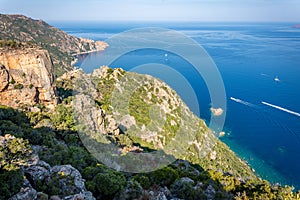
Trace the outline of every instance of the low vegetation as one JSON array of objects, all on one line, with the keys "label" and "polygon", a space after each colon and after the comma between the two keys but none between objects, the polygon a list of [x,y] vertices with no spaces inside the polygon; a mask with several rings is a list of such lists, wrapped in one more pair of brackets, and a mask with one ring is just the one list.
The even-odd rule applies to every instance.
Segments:
[{"label": "low vegetation", "polygon": [[[0,199],[6,199],[19,191],[25,175],[22,170],[23,166],[28,162],[32,153],[30,145],[37,145],[42,147],[38,152],[39,158],[52,166],[69,164],[79,170],[85,180],[86,188],[91,191],[96,199],[134,199],[150,199],[148,191],[156,191],[160,188],[167,187],[173,197],[184,199],[206,199],[210,197],[214,199],[234,199],[238,200],[257,199],[298,199],[300,194],[293,192],[293,187],[274,185],[258,178],[243,178],[230,172],[239,172],[247,177],[252,177],[235,158],[233,153],[228,153],[228,149],[221,141],[214,145],[214,149],[219,157],[211,161],[207,158],[200,158],[191,154],[197,152],[196,145],[191,145],[185,159],[181,158],[168,166],[152,172],[139,174],[118,172],[103,165],[92,156],[81,143],[74,120],[71,106],[72,98],[68,84],[59,83],[59,92],[62,97],[62,103],[56,107],[54,112],[50,112],[44,109],[40,112],[25,112],[2,106],[0,108],[0,130],[1,136],[8,138],[8,133],[12,138],[1,144],[0,177]],[[60,179],[69,179],[62,174],[57,174],[46,187],[42,182],[34,186],[36,190],[49,195],[66,195],[60,189]],[[138,115],[148,114],[147,107],[140,107],[144,98],[142,89],[135,94],[141,99],[133,99],[131,112],[136,118],[143,117]],[[175,109],[171,115],[167,115],[165,124],[161,134],[167,135],[171,134],[169,140],[173,137],[171,133],[178,130],[178,126],[173,126],[172,120],[176,122],[178,113]],[[109,97],[114,81],[108,85],[106,79],[102,84],[107,84],[105,96],[99,100],[100,108],[109,109]],[[130,146],[138,142],[124,134],[115,137],[122,146]],[[197,137],[200,141],[207,129],[199,129]],[[150,123],[145,119],[141,118],[138,123],[145,124]],[[103,86],[99,81],[98,91],[103,91]],[[134,110],[141,109],[141,113],[134,113]],[[204,125],[202,121],[198,121],[199,127]]]}]

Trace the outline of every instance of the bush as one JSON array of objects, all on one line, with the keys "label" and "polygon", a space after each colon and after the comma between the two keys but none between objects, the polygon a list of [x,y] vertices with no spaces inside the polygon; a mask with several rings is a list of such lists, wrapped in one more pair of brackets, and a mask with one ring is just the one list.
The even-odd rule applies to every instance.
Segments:
[{"label": "bush", "polygon": [[166,167],[155,171],[151,173],[150,174],[151,180],[153,183],[165,186],[170,186],[179,176],[177,171],[170,167]]},{"label": "bush", "polygon": [[69,107],[65,105],[61,104],[56,107],[55,114],[52,115],[51,118],[52,121],[56,128],[63,130],[75,130],[75,123],[74,118],[72,112],[72,107]]},{"label": "bush", "polygon": [[5,137],[1,136],[0,153],[0,169],[7,170],[7,171],[16,170],[20,168],[20,166],[25,165],[31,157],[32,155],[32,150],[27,140],[23,140],[22,138],[16,138],[12,136],[8,135],[5,135]]},{"label": "bush", "polygon": [[91,191],[96,197],[99,196],[113,197],[116,194],[123,191],[126,185],[126,179],[123,174],[109,169],[105,166],[101,164],[96,164],[98,165],[86,167],[82,172],[82,175],[85,180],[86,178],[86,184],[87,190]]},{"label": "bush", "polygon": [[144,189],[149,189],[151,185],[150,181],[148,177],[143,175],[137,175],[133,177],[133,180],[137,181],[142,187]]},{"label": "bush", "polygon": [[9,171],[3,170],[0,171],[0,199],[7,199],[15,194],[19,192],[20,189],[23,182],[23,174],[21,170],[19,169],[17,170],[13,170]]},{"label": "bush", "polygon": [[171,186],[171,192],[177,197],[181,199],[189,200],[200,199],[204,199],[202,198],[197,198],[197,196],[201,196],[201,194],[204,194],[199,190],[195,191],[192,184],[187,182],[181,182],[178,180],[173,184]]},{"label": "bush", "polygon": [[109,171],[105,173],[100,173],[95,176],[93,180],[93,181],[95,184],[95,190],[101,194],[103,194],[106,196],[113,196],[118,192],[122,191],[126,185],[126,180],[124,176],[120,173],[112,171]]},{"label": "bush", "polygon": [[121,194],[119,199],[122,199],[120,198],[125,197],[127,199],[140,199],[140,197],[141,197],[143,193],[143,189],[139,183],[135,181],[130,180],[130,181],[127,182],[127,184],[125,192],[122,194]]},{"label": "bush", "polygon": [[23,87],[23,84],[19,83],[15,85],[14,84],[14,89],[23,89],[24,85]]}]

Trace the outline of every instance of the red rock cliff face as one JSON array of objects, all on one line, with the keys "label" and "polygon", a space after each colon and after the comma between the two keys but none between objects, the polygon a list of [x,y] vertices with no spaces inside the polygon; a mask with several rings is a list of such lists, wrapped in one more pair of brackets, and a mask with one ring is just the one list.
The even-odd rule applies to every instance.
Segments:
[{"label": "red rock cliff face", "polygon": [[17,49],[10,49],[0,48],[0,104],[16,108],[22,106],[33,106],[38,104],[42,104],[52,109],[57,103],[57,99],[55,93],[53,70],[53,66],[49,55],[47,51],[37,48],[24,47]]}]

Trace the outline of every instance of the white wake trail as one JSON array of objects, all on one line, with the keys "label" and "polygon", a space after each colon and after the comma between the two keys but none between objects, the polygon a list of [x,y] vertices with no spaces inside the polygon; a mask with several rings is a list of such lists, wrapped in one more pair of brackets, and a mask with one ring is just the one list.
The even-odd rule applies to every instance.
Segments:
[{"label": "white wake trail", "polygon": [[243,100],[231,97],[230,98],[230,99],[238,103],[240,103],[247,106],[254,107],[255,107],[255,105],[246,101],[243,101]]},{"label": "white wake trail", "polygon": [[287,109],[285,108],[283,108],[279,106],[275,105],[262,101],[261,103],[268,106],[275,108],[288,113],[295,115],[299,117],[300,117],[300,113],[295,112]]}]

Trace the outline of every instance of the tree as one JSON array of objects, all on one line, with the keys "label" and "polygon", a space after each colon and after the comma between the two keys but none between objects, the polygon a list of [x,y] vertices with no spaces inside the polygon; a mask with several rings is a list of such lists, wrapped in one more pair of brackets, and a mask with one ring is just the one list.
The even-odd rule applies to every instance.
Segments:
[{"label": "tree", "polygon": [[32,156],[32,150],[30,147],[28,140],[25,140],[21,138],[15,138],[15,137],[8,134],[7,133],[4,137],[0,135],[0,170],[8,170],[6,171],[16,170],[20,168],[20,166],[26,165],[28,161]]}]

